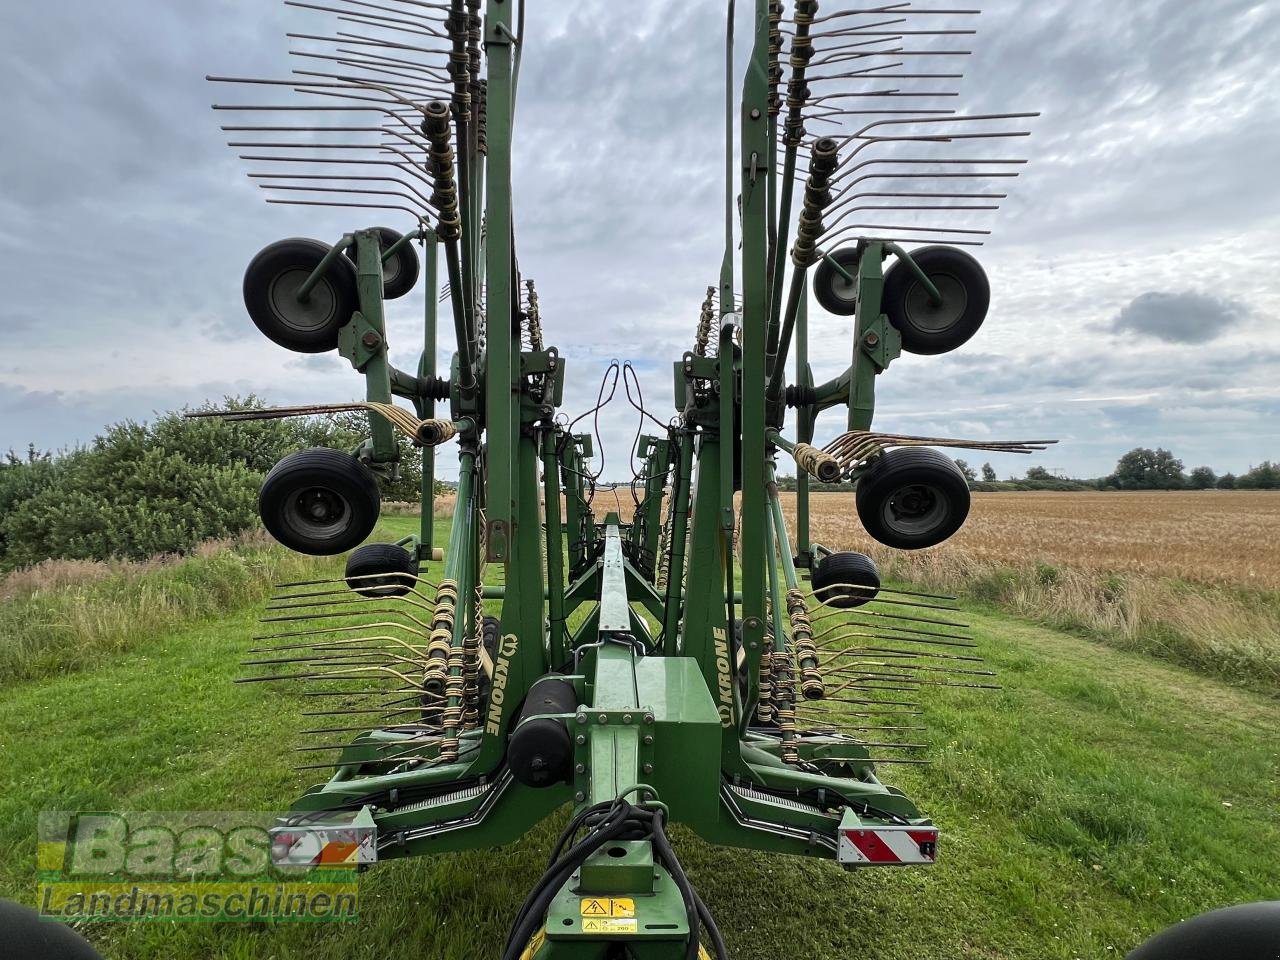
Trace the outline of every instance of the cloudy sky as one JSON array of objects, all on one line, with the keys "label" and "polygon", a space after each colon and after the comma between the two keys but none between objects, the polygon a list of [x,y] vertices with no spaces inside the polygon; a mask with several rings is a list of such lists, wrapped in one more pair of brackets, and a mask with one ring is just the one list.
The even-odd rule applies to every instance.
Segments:
[{"label": "cloudy sky", "polygon": [[[882,378],[877,427],[898,432],[979,437],[1053,436],[1065,442],[1036,462],[1077,475],[1100,475],[1135,444],[1169,446],[1188,463],[1238,471],[1264,458],[1280,459],[1280,188],[1280,1],[987,0],[971,41],[958,105],[968,111],[1040,110],[1019,152],[1030,159],[977,254],[991,277],[993,308],[978,338],[946,357],[905,357]],[[295,356],[263,340],[244,315],[239,288],[244,266],[260,246],[287,235],[333,239],[364,222],[333,211],[264,205],[208,105],[247,98],[204,82],[205,73],[281,76],[293,67],[284,32],[328,27],[325,15],[258,0],[131,0],[115,3],[0,4],[0,332],[0,448],[87,443],[105,423],[231,394],[257,393],[275,403],[351,399],[360,384],[337,358]],[[538,281],[547,337],[570,359],[569,412],[586,408],[607,362],[615,356],[638,364],[649,404],[668,416],[671,360],[690,347],[700,299],[719,271],[722,223],[722,1],[646,0],[577,2],[530,1],[516,146],[518,234],[522,269]],[[849,356],[850,323],[814,310],[813,335],[818,379],[837,373]],[[396,362],[411,368],[422,308],[421,293],[393,304],[390,329]],[[620,479],[636,416],[619,395],[604,421],[612,476]],[[1026,459],[992,458],[1002,474],[1027,469]],[[823,436],[841,426],[832,414]]]}]

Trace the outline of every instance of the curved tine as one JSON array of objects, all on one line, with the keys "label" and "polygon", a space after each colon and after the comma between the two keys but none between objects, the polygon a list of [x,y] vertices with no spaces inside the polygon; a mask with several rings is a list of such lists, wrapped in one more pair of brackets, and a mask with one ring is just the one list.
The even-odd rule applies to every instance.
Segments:
[{"label": "curved tine", "polygon": [[256,180],[267,179],[321,180],[330,181],[381,182],[389,182],[397,184],[410,191],[425,206],[434,210],[428,198],[418,192],[411,184],[396,177],[382,176],[334,176],[315,174],[287,174],[249,173],[249,177]]},{"label": "curved tine", "polygon": [[[925,117],[956,114],[956,109],[925,109],[905,110],[904,109],[888,109],[845,111],[832,111],[828,114],[816,113],[809,113],[804,115],[805,122],[816,122],[829,123],[837,126],[841,125],[840,121],[831,118],[835,116],[901,116],[908,115]],[[799,181],[807,179],[809,171],[797,166],[796,177]]]},{"label": "curved tine", "polygon": [[[397,597],[373,596],[355,594],[340,600],[327,600],[305,601],[297,603],[271,603],[265,608],[265,612],[275,612],[336,607],[364,607],[394,600],[406,607],[414,608],[428,612],[434,617],[435,604],[424,603],[415,598],[411,600],[409,596]],[[359,615],[359,611],[353,610],[346,615]],[[382,609],[375,612],[387,612]]]},{"label": "curved tine", "polygon": [[398,161],[368,158],[339,158],[285,157],[261,155],[239,155],[239,159],[251,161],[267,161],[321,165],[368,165],[393,167],[413,176],[434,191],[434,184],[427,176],[417,170],[412,163],[406,164]]},{"label": "curved tine", "polygon": [[[865,159],[832,176],[832,181],[837,182],[846,176],[868,167],[880,165],[933,165],[951,166],[966,165],[983,166],[1026,165],[1027,159],[949,158],[945,157],[933,158],[893,158],[885,157]],[[966,173],[954,176],[992,176],[1009,174]]]},{"label": "curved tine", "polygon": [[[322,612],[306,614],[293,614],[277,617],[261,617],[259,623],[279,623],[288,622],[295,623],[331,619],[347,619],[358,614],[348,611]],[[425,638],[429,636],[433,629],[429,624],[422,621],[408,612],[393,608],[381,608],[362,612],[365,613],[396,617],[401,617],[412,622],[419,630],[419,635]],[[331,631],[318,628],[312,628],[306,632],[318,634]],[[413,630],[415,628],[402,623],[398,625],[401,629]],[[367,629],[370,623],[357,624],[357,629]],[[274,636],[285,636],[278,634]]]},{"label": "curved tine", "polygon": [[406,70],[415,71],[425,73],[440,81],[445,83],[449,82],[447,74],[443,74],[434,68],[408,60],[388,56],[371,52],[351,50],[341,47],[337,47],[336,52],[343,55],[364,57],[376,62],[389,63],[399,66]]},{"label": "curved tine", "polygon": [[823,66],[886,56],[904,57],[902,58],[925,56],[972,56],[972,51],[959,49],[937,50],[914,50],[901,47],[896,47],[883,50],[849,51],[841,52],[825,59]]},{"label": "curved tine", "polygon": [[869,211],[926,211],[967,213],[996,211],[1000,209],[1000,204],[978,205],[913,204],[891,205],[857,204],[846,209],[833,221],[828,224],[819,238],[818,243],[832,235],[844,220],[855,213]]},{"label": "curved tine", "polygon": [[[330,634],[347,633],[375,628],[403,630],[422,640],[425,645],[429,638],[427,632],[420,632],[403,624],[392,621],[377,621],[377,622],[325,627],[298,631],[259,635],[252,638],[254,642],[261,642],[280,639],[292,639],[311,636],[321,636]],[[277,647],[274,649],[287,649],[287,647]]]},{"label": "curved tine", "polygon": [[[394,77],[421,82],[425,78],[402,67],[393,68],[374,60],[349,56],[341,56],[290,50],[290,55],[332,62],[345,66],[368,70]],[[425,75],[426,79],[444,86],[449,82],[446,76],[433,71],[424,70],[420,73]]]},{"label": "curved tine", "polygon": [[369,45],[397,49],[401,49],[443,57],[447,60],[450,55],[450,51],[412,45],[375,37],[352,33],[345,31],[335,31],[335,37],[343,39],[337,40],[330,38],[330,42],[350,42],[359,45]]},{"label": "curved tine", "polygon": [[317,35],[293,33],[287,33],[286,37],[290,39],[311,40],[333,44],[351,44],[357,46],[366,46],[384,49],[404,50],[417,53],[439,56],[443,55],[441,51],[428,48],[365,37],[360,35],[339,31],[332,37]]},{"label": "curved tine", "polygon": [[[846,157],[840,164],[842,167],[860,154],[863,149],[881,143],[917,142],[940,143],[951,143],[958,140],[971,140],[1004,139],[1029,136],[1028,131],[1015,131],[1011,132],[977,133],[972,134],[962,133],[954,133],[932,137],[928,136],[880,137],[863,139]],[[940,118],[925,119],[917,122],[943,121],[953,118],[939,117]],[[941,158],[938,162],[945,163],[945,158]],[[846,143],[852,138],[846,138]]]},{"label": "curved tine", "polygon": [[[371,641],[388,642],[419,655],[427,649],[427,643],[415,644],[389,634],[371,634],[354,637],[349,637],[310,643],[280,644],[263,647],[251,648],[248,653],[263,653],[302,649],[331,650],[341,650],[355,644],[373,642]],[[384,648],[364,648],[368,649],[386,649]]]},{"label": "curved tine", "polygon": [[[896,14],[910,12],[917,12],[906,10],[912,5],[909,1],[882,5],[874,10],[862,11],[866,15],[890,13]],[[815,17],[811,22],[815,24],[834,19],[834,15],[830,15],[820,18]],[[794,17],[783,17],[781,23],[788,24],[794,23]]]},{"label": "curved tine", "polygon": [[258,188],[268,191],[281,191],[332,194],[371,195],[399,197],[415,205],[419,219],[426,216],[432,211],[424,205],[420,205],[413,196],[399,191],[356,188],[328,187],[314,187],[295,185],[271,184],[264,184],[260,183]]},{"label": "curved tine", "polygon": [[814,48],[817,55],[809,60],[809,66],[821,66],[833,62],[840,62],[849,57],[845,56],[852,52],[864,52],[858,49],[897,40],[903,39],[899,36],[889,37],[880,36],[874,38],[836,46],[823,48]]},{"label": "curved tine", "polygon": [[939,123],[1026,119],[1035,118],[1040,116],[1039,112],[1021,112],[1019,113],[989,114],[981,114],[963,115],[950,118],[943,118],[933,121],[917,121],[909,119],[894,120],[892,119],[875,121],[866,125],[850,137],[853,138],[864,138],[869,131],[882,127],[899,125],[911,123]]},{"label": "curved tine", "polygon": [[[337,99],[378,104],[389,104],[396,101],[381,99],[373,97],[340,92],[342,90],[372,89],[351,85],[341,84],[325,85],[295,85],[295,92],[307,94],[328,96]],[[410,101],[409,105],[418,112],[422,113],[422,108]],[[319,87],[324,86],[330,86],[338,89],[310,89],[311,86]]]},{"label": "curved tine", "polygon": [[322,75],[331,76],[339,80],[361,89],[369,89],[384,93],[400,104],[423,113],[425,118],[425,108],[420,104],[404,97],[395,89],[379,83],[357,77],[338,75]]},{"label": "curved tine", "polygon": [[[855,199],[872,198],[940,199],[1007,199],[1008,194],[1004,193],[972,192],[956,193],[929,190],[922,192],[877,191],[861,191],[841,196],[837,201],[826,208],[824,213],[829,214]],[[856,184],[851,183],[850,188]]]},{"label": "curved tine", "polygon": [[308,206],[335,209],[365,209],[388,210],[403,212],[411,216],[420,227],[427,224],[428,220],[416,209],[396,204],[388,204],[353,202],[293,200],[268,197],[265,202],[274,205],[291,205]]},{"label": "curved tine", "polygon": [[[908,23],[907,19],[903,17],[899,17],[895,19],[883,20],[867,24],[855,29],[872,29],[893,26]],[[813,37],[814,41],[833,37],[838,38],[843,35],[840,31],[819,34]],[[793,31],[782,30],[782,32],[789,34],[794,35]],[[832,49],[834,48],[820,48],[815,45],[815,50]]]},{"label": "curved tine", "polygon": [[449,35],[445,32],[427,25],[412,24],[405,26],[386,23],[374,22],[358,12],[348,12],[336,17],[337,21],[363,26],[371,27],[375,29],[439,39],[448,39]]},{"label": "curved tine", "polygon": [[[416,32],[421,32],[431,36],[444,38],[448,36],[432,27],[423,27],[412,20],[408,20],[396,17],[389,17],[349,10],[345,8],[325,6],[300,0],[284,0],[284,5],[294,7],[338,14],[340,19],[347,20],[365,25],[379,27],[379,21],[413,26],[417,28]],[[366,4],[356,4],[363,6],[370,6]]]},{"label": "curved tine", "polygon": [[[311,71],[296,69],[292,73],[300,76],[329,78],[342,80],[358,85],[362,88],[382,89],[391,90],[395,88],[381,86],[382,81],[375,78],[335,74],[317,71]],[[434,95],[439,88],[420,83],[404,83],[400,93],[424,93]]]},{"label": "curved tine", "polygon": [[851,78],[861,76],[875,76],[879,75],[884,71],[906,66],[902,61],[894,63],[890,63],[868,66],[861,69],[848,71],[840,76],[846,78]]},{"label": "curved tine", "polygon": [[890,5],[883,5],[876,7],[836,11],[821,17],[816,17],[811,21],[815,24],[829,22],[851,16],[872,15],[884,13],[899,13],[917,15],[978,15],[981,11],[977,9],[909,9],[909,2]]},{"label": "curved tine", "polygon": [[[865,238],[884,238],[886,231],[911,233],[942,234],[957,234],[971,236],[991,236],[990,230],[912,226],[873,224],[849,224],[832,234],[824,237],[824,246],[834,246],[837,237],[852,233]],[[910,238],[905,242],[920,242],[919,238]],[[877,231],[872,233],[857,233],[857,231]]]},{"label": "curved tine", "polygon": [[[450,4],[445,2],[429,2],[429,0],[392,0],[406,5],[432,10],[438,10],[447,13],[450,9]],[[443,22],[447,17],[440,17],[439,19]]]},{"label": "curved tine", "polygon": [[385,135],[394,137],[399,140],[418,150],[427,151],[428,147],[424,139],[420,137],[416,139],[401,132],[383,125],[381,132]]},{"label": "curved tine", "polygon": [[423,68],[415,72],[407,67],[389,65],[380,59],[364,58],[356,58],[350,55],[336,56],[312,55],[319,59],[328,59],[344,65],[353,66],[407,79],[420,81],[425,80],[439,84],[444,88],[449,87],[450,81],[446,74],[427,68]]},{"label": "curved tine", "polygon": [[[392,7],[383,6],[379,4],[370,3],[365,0],[346,0],[346,2],[358,6],[381,10],[390,13],[395,13],[431,23],[443,23],[447,21],[447,15],[434,16],[424,13]],[[421,6],[432,8],[438,7],[443,10],[447,9],[445,5],[423,4]]]}]

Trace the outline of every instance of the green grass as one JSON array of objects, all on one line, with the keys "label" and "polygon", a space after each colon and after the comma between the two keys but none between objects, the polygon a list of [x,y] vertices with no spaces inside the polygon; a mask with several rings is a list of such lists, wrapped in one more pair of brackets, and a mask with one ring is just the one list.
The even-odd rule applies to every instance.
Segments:
[{"label": "green grass", "polygon": [[[934,766],[883,769],[882,776],[905,789],[942,828],[941,862],[934,868],[845,873],[831,863],[712,848],[677,828],[675,846],[724,930],[734,960],[791,956],[907,960],[1119,957],[1149,933],[1184,916],[1227,903],[1272,897],[1280,887],[1277,701],[1186,670],[974,607],[971,616],[984,653],[1001,675],[1001,691],[942,690],[925,698]],[[29,901],[34,897],[35,820],[40,809],[272,809],[285,807],[311,780],[292,771],[304,723],[289,691],[233,683],[259,614],[252,605],[221,619],[160,634],[77,671],[10,685],[0,701],[0,840],[10,855],[0,867],[0,894]],[[562,814],[509,848],[380,865],[363,878],[361,919],[350,925],[101,924],[88,932],[110,960],[211,958],[345,960],[402,956],[471,958],[496,956],[516,906],[538,876]],[[383,526],[394,538],[412,530],[412,518],[391,518]]]}]

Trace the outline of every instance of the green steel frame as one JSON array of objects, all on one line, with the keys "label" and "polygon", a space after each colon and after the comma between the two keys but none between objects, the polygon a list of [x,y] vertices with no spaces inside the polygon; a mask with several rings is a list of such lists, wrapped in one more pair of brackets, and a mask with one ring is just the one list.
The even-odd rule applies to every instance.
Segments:
[{"label": "green steel frame", "polygon": [[[815,556],[808,529],[808,476],[800,472],[798,541],[789,541],[774,473],[785,409],[778,391],[793,338],[796,383],[817,398],[797,417],[796,442],[811,441],[817,411],[844,404],[850,429],[870,428],[876,378],[898,354],[901,340],[880,311],[881,263],[889,252],[911,259],[890,243],[862,242],[853,361],[843,376],[815,388],[809,366],[805,263],[792,268],[792,297],[783,297],[798,137],[793,118],[780,118],[771,97],[771,51],[780,5],[756,0],[741,96],[728,114],[726,233],[715,356],[688,353],[674,365],[677,417],[666,436],[642,437],[638,506],[630,521],[591,514],[591,437],[566,432],[556,421],[565,368],[555,349],[524,349],[511,194],[511,144],[520,47],[512,2],[487,0],[483,32],[488,150],[475,150],[474,114],[456,109],[460,238],[444,225],[409,235],[424,246],[427,287],[424,348],[415,378],[389,365],[381,297],[383,259],[376,230],[356,231],[334,249],[354,245],[361,308],[342,332],[339,350],[365,378],[370,402],[407,396],[423,420],[436,416],[436,404],[422,384],[436,376],[438,257],[447,256],[459,342],[449,378],[450,419],[460,426],[457,498],[439,579],[456,589],[444,630],[451,651],[464,651],[480,631],[478,595],[498,614],[496,641],[484,664],[488,688],[477,722],[444,721],[453,750],[424,746],[399,766],[376,763],[397,742],[412,750],[415,736],[392,728],[367,730],[343,749],[332,778],[309,789],[294,806],[297,812],[366,809],[377,826],[380,859],[498,845],[514,840],[565,804],[580,810],[624,796],[655,804],[714,844],[835,859],[840,830],[854,824],[929,824],[903,793],[878,781],[868,750],[847,736],[806,734],[757,721],[763,665],[793,649],[786,597]],[[656,867],[648,841],[634,841],[619,856],[594,858],[563,888],[526,955],[533,960],[601,958],[620,942],[636,960],[682,956],[688,932],[683,904],[666,869]],[[572,778],[537,789],[518,782],[507,763],[507,746],[533,682],[554,672],[574,684],[578,708],[559,715],[574,741]],[[602,931],[581,922],[584,897],[633,898],[636,923]],[[424,564],[433,557],[434,448],[423,448],[422,528],[414,546]],[[396,450],[390,425],[373,415],[366,460],[393,470]],[[731,2],[727,73],[735,77]],[[446,685],[444,715],[463,706]]]}]

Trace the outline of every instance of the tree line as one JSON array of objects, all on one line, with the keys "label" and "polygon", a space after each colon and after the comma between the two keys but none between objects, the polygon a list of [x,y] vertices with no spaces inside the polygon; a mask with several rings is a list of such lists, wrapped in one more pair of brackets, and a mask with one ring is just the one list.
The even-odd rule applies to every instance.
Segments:
[{"label": "tree line", "polygon": [[[1035,491],[1140,490],[1198,490],[1221,489],[1261,490],[1280,489],[1280,465],[1267,460],[1238,475],[1230,472],[1218,473],[1210,466],[1200,466],[1187,471],[1183,462],[1166,449],[1138,447],[1124,454],[1111,474],[1097,478],[1071,478],[1058,475],[1041,466],[1033,466],[1021,477],[1011,476],[1002,480],[989,462],[975,468],[962,458],[955,461],[973,489],[979,491]],[[843,486],[812,481],[809,488],[816,490],[840,490]],[[795,490],[795,477],[779,477],[780,489]]]}]

